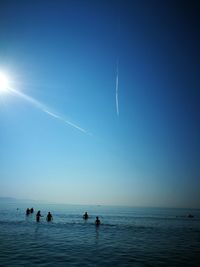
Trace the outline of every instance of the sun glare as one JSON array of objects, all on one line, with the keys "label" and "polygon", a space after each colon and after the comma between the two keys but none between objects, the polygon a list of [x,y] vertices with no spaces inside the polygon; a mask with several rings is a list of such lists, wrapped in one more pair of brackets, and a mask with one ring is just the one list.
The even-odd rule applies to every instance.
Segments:
[{"label": "sun glare", "polygon": [[7,75],[3,73],[0,73],[0,93],[3,92],[5,92],[9,90],[8,87],[9,89],[9,80]]}]

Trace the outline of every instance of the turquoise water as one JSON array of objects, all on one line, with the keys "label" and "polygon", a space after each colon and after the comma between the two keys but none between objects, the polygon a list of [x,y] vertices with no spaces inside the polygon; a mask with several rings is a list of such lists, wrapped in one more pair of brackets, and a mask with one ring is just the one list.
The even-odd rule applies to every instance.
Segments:
[{"label": "turquoise water", "polygon": [[[200,210],[136,208],[129,208],[97,206],[59,205],[48,204],[12,202],[8,203],[4,202],[0,202],[0,266],[114,266],[199,266],[200,258]],[[41,210],[42,217],[40,223],[36,223],[34,214],[27,217],[25,214],[26,207],[33,207],[37,210]],[[52,212],[54,220],[48,224],[45,219],[48,211]],[[100,227],[96,227],[94,223],[96,215],[100,217],[101,223]],[[85,211],[89,212],[90,218],[86,221],[82,220],[82,216]],[[187,218],[188,213],[194,214],[194,218]]]}]

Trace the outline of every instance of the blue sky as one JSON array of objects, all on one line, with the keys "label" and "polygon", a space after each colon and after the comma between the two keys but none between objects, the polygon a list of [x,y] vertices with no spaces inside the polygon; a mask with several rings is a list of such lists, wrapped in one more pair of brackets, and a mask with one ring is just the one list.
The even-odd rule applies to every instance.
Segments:
[{"label": "blue sky", "polygon": [[[0,3],[0,71],[9,74],[11,87],[46,106],[51,113],[58,115],[64,120],[56,119],[22,97],[14,94],[0,94],[0,196],[7,196],[36,199],[57,202],[87,204],[104,204],[142,206],[200,207],[200,125],[199,90],[200,80],[199,70],[200,61],[199,16],[200,6],[198,1],[41,1],[2,1]],[[119,117],[116,111],[116,83],[117,63],[119,83]],[[86,130],[86,134],[62,121],[67,120]]]}]

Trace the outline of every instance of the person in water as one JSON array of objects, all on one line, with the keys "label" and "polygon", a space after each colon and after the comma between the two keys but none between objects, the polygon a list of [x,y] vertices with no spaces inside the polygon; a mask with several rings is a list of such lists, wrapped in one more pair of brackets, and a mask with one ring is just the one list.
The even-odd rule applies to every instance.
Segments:
[{"label": "person in water", "polygon": [[53,217],[51,213],[49,211],[46,218],[46,220],[49,222],[53,220]]},{"label": "person in water", "polygon": [[95,222],[95,223],[97,226],[100,225],[100,221],[98,216],[97,215]]},{"label": "person in water", "polygon": [[28,216],[30,213],[30,209],[28,207],[26,210],[26,215]]},{"label": "person in water", "polygon": [[34,211],[33,206],[30,210],[30,213],[33,213]]},{"label": "person in water", "polygon": [[88,218],[89,217],[87,212],[85,212],[84,216],[83,214],[83,219],[87,220]]},{"label": "person in water", "polygon": [[36,221],[39,222],[40,221],[40,217],[42,217],[41,214],[40,210],[39,210],[36,215]]}]

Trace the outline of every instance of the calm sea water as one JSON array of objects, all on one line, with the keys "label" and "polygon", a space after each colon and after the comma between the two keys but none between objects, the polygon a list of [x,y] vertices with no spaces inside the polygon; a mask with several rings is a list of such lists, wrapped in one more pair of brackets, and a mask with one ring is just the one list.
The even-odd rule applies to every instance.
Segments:
[{"label": "calm sea water", "polygon": [[[109,207],[101,206],[84,206],[68,205],[38,204],[40,203],[29,204],[20,202],[16,203],[11,202],[9,203],[0,201],[0,266],[102,266],[175,266],[200,266],[200,210],[136,208]],[[25,209],[32,206],[37,210],[41,210],[42,217],[40,223],[36,223],[35,218],[35,214],[29,216],[25,216]],[[47,223],[45,218],[48,211],[52,212],[54,218],[53,222]],[[95,216],[99,215],[102,224],[98,227],[94,226]],[[82,216],[85,211],[89,212],[90,218],[86,221],[82,220]],[[194,218],[187,218],[188,213],[194,214]]]}]

